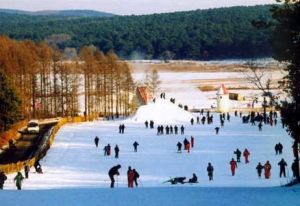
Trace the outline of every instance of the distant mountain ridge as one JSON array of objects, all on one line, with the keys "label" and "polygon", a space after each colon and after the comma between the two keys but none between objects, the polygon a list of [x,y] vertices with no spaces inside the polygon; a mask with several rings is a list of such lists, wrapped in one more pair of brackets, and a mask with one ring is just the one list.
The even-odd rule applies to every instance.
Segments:
[{"label": "distant mountain ridge", "polygon": [[92,10],[77,10],[79,9],[71,10],[50,10],[32,11],[28,11],[9,9],[0,9],[0,13],[15,14],[23,15],[40,16],[52,16],[71,17],[110,17],[115,16],[115,14],[104,12]]}]

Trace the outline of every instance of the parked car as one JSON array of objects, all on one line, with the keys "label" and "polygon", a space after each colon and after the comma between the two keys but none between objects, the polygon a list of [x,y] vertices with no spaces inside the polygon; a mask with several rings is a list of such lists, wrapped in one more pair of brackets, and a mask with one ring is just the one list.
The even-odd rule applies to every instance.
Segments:
[{"label": "parked car", "polygon": [[27,132],[30,133],[39,133],[39,124],[38,120],[30,120],[28,123],[27,128]]}]

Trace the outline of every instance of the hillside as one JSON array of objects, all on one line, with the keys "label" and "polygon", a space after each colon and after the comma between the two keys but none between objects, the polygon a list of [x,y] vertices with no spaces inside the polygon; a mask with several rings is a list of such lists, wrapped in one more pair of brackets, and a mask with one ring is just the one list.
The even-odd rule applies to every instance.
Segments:
[{"label": "hillside", "polygon": [[18,14],[0,12],[0,34],[9,36],[16,39],[31,39],[37,41],[45,40],[50,36],[61,34],[71,36],[67,40],[59,43],[58,45],[62,50],[66,47],[74,47],[78,49],[85,45],[92,44],[106,52],[112,49],[120,56],[127,59],[159,59],[163,58],[184,59],[217,59],[240,58],[265,57],[271,55],[270,38],[270,30],[256,30],[251,23],[252,20],[271,20],[270,5],[268,6],[235,7],[159,14],[136,16],[117,16],[110,18],[87,17],[81,18],[63,18],[59,16],[41,16]]}]

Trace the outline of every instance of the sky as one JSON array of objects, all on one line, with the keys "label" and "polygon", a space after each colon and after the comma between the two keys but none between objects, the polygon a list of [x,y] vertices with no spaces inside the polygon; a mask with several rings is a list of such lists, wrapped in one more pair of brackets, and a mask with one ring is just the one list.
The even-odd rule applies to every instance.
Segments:
[{"label": "sky", "polygon": [[50,10],[77,9],[88,9],[95,10],[112,13],[120,15],[129,15],[134,14],[138,15],[142,14],[161,13],[169,12],[211,8],[235,6],[240,5],[247,5],[268,4],[275,3],[275,0],[0,0],[0,8],[11,9],[25,10],[29,11]]}]

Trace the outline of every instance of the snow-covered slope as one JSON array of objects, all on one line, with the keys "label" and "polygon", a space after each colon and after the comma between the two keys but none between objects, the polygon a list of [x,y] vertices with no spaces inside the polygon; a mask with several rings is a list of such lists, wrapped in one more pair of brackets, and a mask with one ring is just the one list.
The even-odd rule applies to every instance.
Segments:
[{"label": "snow-covered slope", "polygon": [[176,104],[171,103],[169,100],[165,99],[158,99],[154,102],[150,102],[146,105],[139,107],[139,108],[134,116],[126,121],[126,122],[130,122],[143,123],[147,120],[149,123],[149,120],[153,120],[155,123],[160,124],[187,122],[189,122],[193,116],[190,112],[188,112],[181,108]]}]

